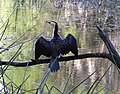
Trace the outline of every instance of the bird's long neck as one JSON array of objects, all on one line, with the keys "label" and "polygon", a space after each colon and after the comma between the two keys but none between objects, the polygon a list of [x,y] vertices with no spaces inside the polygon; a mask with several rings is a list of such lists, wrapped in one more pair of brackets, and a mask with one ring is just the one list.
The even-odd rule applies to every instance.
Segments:
[{"label": "bird's long neck", "polygon": [[56,24],[53,31],[54,33],[54,37],[58,36],[58,25]]}]

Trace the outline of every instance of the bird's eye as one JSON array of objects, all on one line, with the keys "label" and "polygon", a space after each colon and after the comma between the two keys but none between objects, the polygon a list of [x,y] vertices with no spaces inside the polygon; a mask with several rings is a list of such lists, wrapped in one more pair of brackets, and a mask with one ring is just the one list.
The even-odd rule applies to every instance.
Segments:
[{"label": "bird's eye", "polygon": [[54,25],[54,22],[51,22],[51,25]]}]

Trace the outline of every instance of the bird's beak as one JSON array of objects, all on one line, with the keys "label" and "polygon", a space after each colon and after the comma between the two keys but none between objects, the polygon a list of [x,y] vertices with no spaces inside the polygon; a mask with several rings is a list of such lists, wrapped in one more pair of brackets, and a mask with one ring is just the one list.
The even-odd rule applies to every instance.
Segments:
[{"label": "bird's beak", "polygon": [[45,22],[50,24],[50,22],[48,21]]}]

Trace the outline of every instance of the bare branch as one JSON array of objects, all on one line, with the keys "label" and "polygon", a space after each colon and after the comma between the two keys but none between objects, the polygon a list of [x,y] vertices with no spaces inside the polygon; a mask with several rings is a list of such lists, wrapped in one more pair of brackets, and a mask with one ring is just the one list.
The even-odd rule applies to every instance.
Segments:
[{"label": "bare branch", "polygon": [[[105,58],[111,60],[113,62],[109,54],[105,53],[86,53],[88,54],[83,54],[76,56],[78,57],[74,56],[61,57],[60,56],[59,61],[67,61],[79,59],[92,58],[97,58],[95,57],[100,58]],[[32,58],[32,61],[19,62],[11,62],[10,64],[11,66],[22,67],[26,67],[28,63],[29,62],[29,65],[28,66],[36,65],[41,64],[49,63],[50,61],[50,59],[45,59],[33,60]],[[1,66],[2,65],[6,65],[8,61],[0,61]]]},{"label": "bare branch", "polygon": [[113,62],[116,66],[116,67],[120,69],[120,57],[114,46],[109,39],[108,35],[106,34],[102,28],[98,25],[96,26],[99,31],[99,33],[98,34],[105,44],[108,49],[110,56]]}]

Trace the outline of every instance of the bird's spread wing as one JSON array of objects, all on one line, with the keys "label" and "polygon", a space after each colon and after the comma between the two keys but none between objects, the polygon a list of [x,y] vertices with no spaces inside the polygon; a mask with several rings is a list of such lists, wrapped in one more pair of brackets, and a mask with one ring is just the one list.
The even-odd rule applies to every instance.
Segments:
[{"label": "bird's spread wing", "polygon": [[77,56],[78,54],[78,52],[76,40],[73,35],[69,34],[67,36],[62,42],[61,52],[63,55],[69,53],[70,51],[75,55]]},{"label": "bird's spread wing", "polygon": [[50,57],[51,55],[50,41],[47,41],[45,38],[41,37],[37,40],[37,41],[35,45],[35,59],[38,59],[41,55],[45,55],[46,57]]}]

